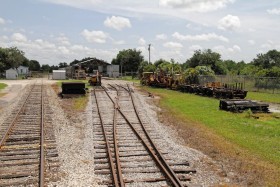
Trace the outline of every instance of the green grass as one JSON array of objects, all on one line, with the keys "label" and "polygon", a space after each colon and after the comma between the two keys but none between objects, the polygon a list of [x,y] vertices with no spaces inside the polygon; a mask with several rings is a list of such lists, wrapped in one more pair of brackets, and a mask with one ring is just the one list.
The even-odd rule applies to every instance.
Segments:
[{"label": "green grass", "polygon": [[124,76],[120,78],[120,80],[124,80],[136,83],[140,83],[140,80],[138,78],[132,79],[132,76]]},{"label": "green grass", "polygon": [[247,97],[245,98],[249,99],[261,101],[275,103],[279,103],[280,105],[280,94],[265,93],[257,92],[248,92]]},{"label": "green grass", "polygon": [[8,85],[4,83],[0,83],[0,90],[1,90],[7,87]]},{"label": "green grass", "polygon": [[257,114],[260,118],[258,119],[248,118],[248,113],[238,114],[219,110],[219,100],[212,98],[203,97],[191,94],[185,94],[180,92],[163,89],[144,88],[161,97],[160,106],[167,109],[175,118],[186,119],[193,122],[204,126],[210,131],[234,145],[249,152],[252,156],[276,165],[280,168],[280,121],[277,116],[270,114]]},{"label": "green grass", "polygon": [[74,98],[73,102],[74,100],[73,109],[74,109],[78,111],[80,110],[84,110],[86,108],[88,100],[88,97],[86,96],[79,96],[81,97]]}]

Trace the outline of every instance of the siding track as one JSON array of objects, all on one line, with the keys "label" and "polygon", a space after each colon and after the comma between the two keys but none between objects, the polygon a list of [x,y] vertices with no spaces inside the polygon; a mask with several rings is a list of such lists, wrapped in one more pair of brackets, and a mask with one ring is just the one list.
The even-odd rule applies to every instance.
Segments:
[{"label": "siding track", "polygon": [[94,107],[93,113],[95,152],[95,174],[102,175],[100,184],[110,186],[178,186],[188,186],[187,181],[191,180],[191,174],[197,171],[189,168],[189,162],[184,163],[173,160],[169,157],[167,152],[162,152],[160,147],[155,144],[153,140],[159,138],[157,134],[151,130],[147,121],[143,120],[145,116],[139,112],[133,94],[133,90],[126,85],[109,85],[109,88],[101,87],[104,89],[95,89],[92,93],[92,103]]},{"label": "siding track", "polygon": [[47,87],[43,83],[36,83],[29,88],[29,92],[25,95],[16,110],[14,110],[10,116],[0,127],[1,132],[0,137],[1,140],[0,145],[0,186],[46,186],[47,182],[57,180],[58,165],[58,156],[55,143],[52,127],[51,115],[52,113],[48,104],[46,92]]}]

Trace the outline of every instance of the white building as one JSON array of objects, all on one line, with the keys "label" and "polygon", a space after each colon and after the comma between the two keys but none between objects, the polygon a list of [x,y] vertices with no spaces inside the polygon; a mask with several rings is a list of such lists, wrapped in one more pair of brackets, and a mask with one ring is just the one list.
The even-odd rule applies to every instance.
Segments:
[{"label": "white building", "polygon": [[53,70],[52,79],[55,80],[65,80],[66,78],[66,70]]},{"label": "white building", "polygon": [[28,75],[29,73],[29,68],[25,66],[19,66],[17,69],[18,74],[21,75]]},{"label": "white building", "polygon": [[11,68],[7,70],[6,71],[6,79],[17,79],[18,77],[18,71],[15,69]]},{"label": "white building", "polygon": [[107,73],[109,77],[114,77],[115,78],[120,76],[119,69],[119,65],[107,65]]}]

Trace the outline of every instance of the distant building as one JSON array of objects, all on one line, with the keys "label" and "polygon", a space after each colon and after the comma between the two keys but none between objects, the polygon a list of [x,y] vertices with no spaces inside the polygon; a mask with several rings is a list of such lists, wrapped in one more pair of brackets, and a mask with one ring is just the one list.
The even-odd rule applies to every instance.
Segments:
[{"label": "distant building", "polygon": [[29,68],[25,66],[19,66],[17,69],[18,75],[28,75],[29,73]]},{"label": "distant building", "polygon": [[119,69],[119,65],[107,65],[107,74],[110,78],[111,77],[115,78],[120,76]]},{"label": "distant building", "polygon": [[13,80],[18,78],[18,71],[16,69],[12,68],[11,68],[7,70],[6,71],[6,79],[13,79]]},{"label": "distant building", "polygon": [[55,80],[65,80],[66,78],[66,70],[53,70],[52,79]]}]

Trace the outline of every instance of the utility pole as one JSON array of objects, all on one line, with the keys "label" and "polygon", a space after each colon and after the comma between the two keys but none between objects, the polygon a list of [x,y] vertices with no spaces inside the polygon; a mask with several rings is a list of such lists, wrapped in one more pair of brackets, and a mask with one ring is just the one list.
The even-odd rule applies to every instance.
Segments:
[{"label": "utility pole", "polygon": [[149,65],[150,63],[150,48],[151,44],[148,44],[149,57]]}]

